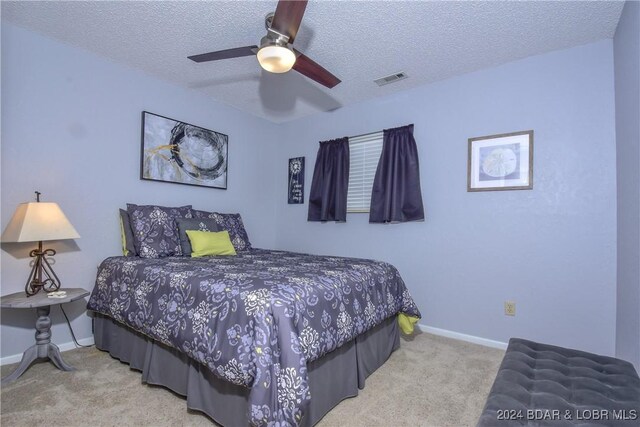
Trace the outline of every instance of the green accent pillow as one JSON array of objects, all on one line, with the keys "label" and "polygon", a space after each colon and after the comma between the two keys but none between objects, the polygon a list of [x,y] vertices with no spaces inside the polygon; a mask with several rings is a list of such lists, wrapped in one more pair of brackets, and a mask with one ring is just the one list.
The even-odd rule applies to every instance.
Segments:
[{"label": "green accent pillow", "polygon": [[123,254],[125,256],[136,256],[136,253],[134,245],[133,232],[131,228],[130,220],[128,212],[122,209],[119,209],[120,227],[122,244]]},{"label": "green accent pillow", "polygon": [[214,232],[220,231],[215,220],[211,218],[176,218],[176,222],[178,229],[182,255],[187,257],[191,256],[192,250],[189,238],[186,233],[186,230],[190,230]]},{"label": "green accent pillow", "polygon": [[128,256],[129,252],[127,248],[127,243],[123,222],[121,217],[120,219],[120,227],[121,235],[122,247],[122,251],[124,256]]},{"label": "green accent pillow", "polygon": [[186,230],[186,233],[190,241],[192,249],[191,257],[199,257],[215,255],[236,255],[236,252],[231,242],[228,231],[212,232],[192,230]]}]

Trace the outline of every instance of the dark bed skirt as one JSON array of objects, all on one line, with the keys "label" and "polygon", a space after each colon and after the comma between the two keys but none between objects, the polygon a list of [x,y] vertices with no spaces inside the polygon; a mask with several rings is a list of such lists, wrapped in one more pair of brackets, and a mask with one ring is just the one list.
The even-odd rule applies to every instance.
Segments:
[{"label": "dark bed skirt", "polygon": [[[163,386],[187,398],[187,408],[203,412],[223,426],[247,426],[248,389],[227,382],[213,375],[209,369],[174,349],[157,342],[103,315],[96,314],[94,330],[96,348],[107,351],[114,357],[142,372],[142,382],[150,384]],[[374,328],[339,348],[308,365],[309,385],[312,398],[310,406],[302,421],[301,426],[311,426],[315,424],[343,399],[358,395],[358,389],[364,388],[366,378],[384,363],[399,346],[399,331],[395,315]]]}]

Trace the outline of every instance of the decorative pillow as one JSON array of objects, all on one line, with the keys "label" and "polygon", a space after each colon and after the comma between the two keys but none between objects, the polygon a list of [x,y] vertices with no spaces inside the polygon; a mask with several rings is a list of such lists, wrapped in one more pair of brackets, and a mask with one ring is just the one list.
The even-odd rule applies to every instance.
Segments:
[{"label": "decorative pillow", "polygon": [[214,219],[214,213],[212,212],[203,211],[199,210],[192,209],[192,213],[194,218],[210,218]]},{"label": "decorative pillow", "polygon": [[135,250],[140,257],[147,258],[155,258],[171,256],[178,256],[182,255],[180,244],[178,229],[175,220],[177,218],[192,218],[191,206],[175,207],[167,207],[151,205],[141,205],[127,204],[127,211],[129,214],[131,226],[133,233]]},{"label": "decorative pillow", "polygon": [[219,230],[215,219],[211,218],[177,218],[176,221],[179,232],[179,238],[183,257],[184,256],[191,256],[192,248],[188,237],[186,233],[187,230],[194,230],[201,231],[216,232]]},{"label": "decorative pillow", "polygon": [[128,212],[122,209],[119,209],[119,213],[120,223],[123,254],[125,256],[136,256],[136,249],[135,251],[133,232],[131,226]]},{"label": "decorative pillow", "polygon": [[186,230],[186,234],[188,235],[193,251],[191,254],[192,257],[199,257],[215,255],[237,255],[230,239],[228,231],[212,232],[192,230]]},{"label": "decorative pillow", "polygon": [[213,213],[213,217],[217,222],[219,230],[225,230],[229,232],[231,241],[236,251],[246,251],[251,249],[251,244],[243,224],[240,214],[229,214]]}]

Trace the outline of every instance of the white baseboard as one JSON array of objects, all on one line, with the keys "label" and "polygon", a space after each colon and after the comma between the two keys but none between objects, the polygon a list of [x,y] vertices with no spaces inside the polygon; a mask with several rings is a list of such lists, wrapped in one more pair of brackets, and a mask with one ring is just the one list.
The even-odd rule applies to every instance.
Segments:
[{"label": "white baseboard", "polygon": [[485,346],[488,347],[506,350],[508,344],[507,343],[474,336],[452,331],[428,326],[422,324],[418,324],[419,328],[424,332],[445,337],[464,341]]},{"label": "white baseboard", "polygon": [[[21,353],[0,358],[0,365],[4,365],[8,364],[17,363],[21,361],[23,353]],[[59,348],[61,352],[72,350],[76,348],[75,343],[72,341],[61,344],[56,344]],[[93,336],[83,339],[79,339],[78,342],[81,345],[94,345],[94,340]]]}]

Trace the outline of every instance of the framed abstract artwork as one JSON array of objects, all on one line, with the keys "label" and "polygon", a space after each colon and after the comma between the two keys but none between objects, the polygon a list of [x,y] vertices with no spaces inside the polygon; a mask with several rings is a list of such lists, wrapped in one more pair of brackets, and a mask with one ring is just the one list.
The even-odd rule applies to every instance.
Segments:
[{"label": "framed abstract artwork", "polygon": [[467,191],[524,190],[533,188],[533,130],[471,138],[468,139],[468,182]]},{"label": "framed abstract artwork", "polygon": [[227,189],[228,157],[228,136],[224,134],[148,112],[142,111],[141,163],[140,179],[147,180],[166,182],[223,189]]},{"label": "framed abstract artwork", "polygon": [[298,157],[296,158],[290,158],[288,165],[288,204],[304,204],[304,185],[305,163],[305,157]]}]

